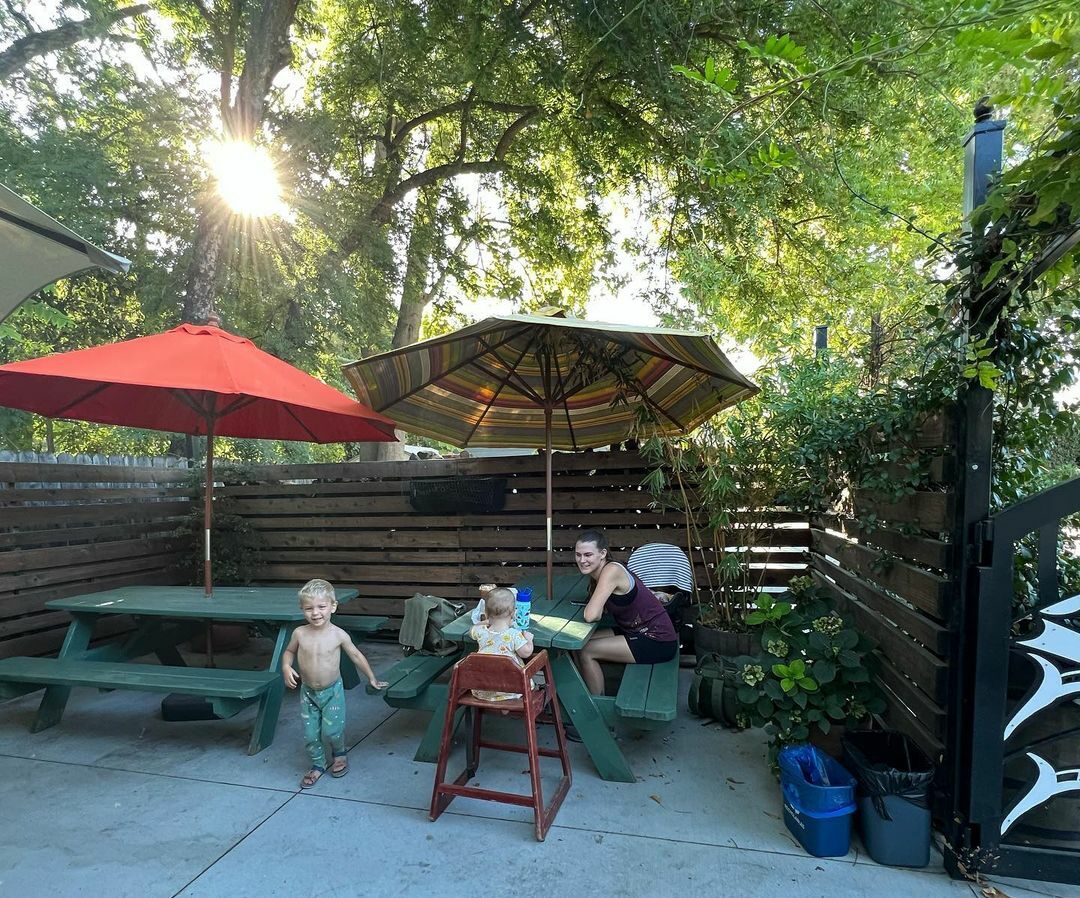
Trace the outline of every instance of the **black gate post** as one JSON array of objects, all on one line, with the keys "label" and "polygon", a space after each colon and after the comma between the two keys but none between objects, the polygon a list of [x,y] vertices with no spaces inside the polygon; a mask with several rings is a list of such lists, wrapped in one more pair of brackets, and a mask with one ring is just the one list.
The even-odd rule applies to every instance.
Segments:
[{"label": "black gate post", "polygon": [[[978,581],[975,568],[983,560],[984,530],[990,509],[994,393],[972,380],[959,386],[956,422],[956,507],[951,537],[954,548],[952,563],[956,598],[952,609],[946,752],[939,782],[944,801],[940,811],[946,816],[946,866],[951,874],[958,875],[957,857],[966,858],[980,843],[980,834],[972,822],[977,817],[979,771],[971,770],[975,734],[979,620]],[[991,120],[992,110],[981,102],[975,109],[975,125],[965,139],[964,200],[965,227],[971,241],[979,237],[970,233],[970,212],[985,201],[994,176],[1001,170],[1004,122]],[[973,307],[971,295],[964,302],[970,340],[987,336],[987,324]],[[980,284],[983,277],[976,271],[973,283]],[[1000,769],[993,774],[1000,779]]]}]

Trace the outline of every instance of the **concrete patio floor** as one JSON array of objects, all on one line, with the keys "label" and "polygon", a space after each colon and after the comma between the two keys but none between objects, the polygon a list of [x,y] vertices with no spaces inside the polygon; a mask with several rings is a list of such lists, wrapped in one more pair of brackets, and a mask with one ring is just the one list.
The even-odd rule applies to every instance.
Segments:
[{"label": "concrete patio floor", "polygon": [[[223,721],[178,723],[160,719],[160,695],[75,690],[61,725],[33,736],[28,730],[39,696],[31,695],[0,705],[0,895],[15,898],[94,896],[109,898],[252,898],[380,895],[495,896],[539,889],[554,895],[729,895],[751,898],[919,894],[919,898],[979,895],[979,888],[947,878],[937,852],[925,871],[880,867],[863,854],[857,840],[847,858],[819,859],[807,855],[783,828],[778,785],[768,772],[760,733],[731,733],[683,714],[668,732],[622,735],[622,745],[640,780],[635,784],[606,783],[597,776],[581,746],[573,744],[574,784],[544,844],[534,842],[530,811],[505,805],[457,799],[436,823],[427,819],[434,767],[411,760],[428,715],[392,709],[360,688],[347,694],[351,772],[341,779],[325,776],[310,791],[298,789],[305,766],[296,693],[287,694],[274,745],[252,758],[245,753],[254,711]],[[482,756],[477,782],[499,788],[527,789],[522,757],[491,752]],[[995,882],[1007,896],[1080,896],[1079,888],[1045,883]],[[396,645],[373,643],[364,647],[377,671],[401,657]],[[544,767],[550,783],[558,761]]]}]

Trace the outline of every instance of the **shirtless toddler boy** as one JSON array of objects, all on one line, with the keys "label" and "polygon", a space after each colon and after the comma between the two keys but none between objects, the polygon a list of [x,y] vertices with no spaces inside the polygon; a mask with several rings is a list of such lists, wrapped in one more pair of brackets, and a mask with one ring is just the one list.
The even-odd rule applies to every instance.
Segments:
[{"label": "shirtless toddler boy", "polygon": [[[340,652],[344,651],[372,686],[381,690],[389,684],[378,680],[364,655],[355,647],[349,634],[330,620],[337,607],[336,596],[332,585],[324,579],[312,579],[299,590],[300,605],[307,623],[296,629],[283,655],[282,670],[285,685],[292,690],[301,684],[301,711],[306,746],[312,765],[301,781],[301,788],[311,788],[326,770],[324,739],[330,742],[333,762],[328,772],[335,777],[344,776],[348,771],[344,741],[345,719],[345,696],[340,674]],[[299,668],[299,676],[294,666],[294,660]]]}]

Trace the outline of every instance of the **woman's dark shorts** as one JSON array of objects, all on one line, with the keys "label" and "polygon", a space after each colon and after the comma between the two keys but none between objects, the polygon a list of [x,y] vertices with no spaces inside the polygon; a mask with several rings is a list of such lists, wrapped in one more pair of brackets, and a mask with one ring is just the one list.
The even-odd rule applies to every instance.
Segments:
[{"label": "woman's dark shorts", "polygon": [[655,664],[668,662],[678,655],[679,649],[679,644],[678,640],[668,641],[660,641],[637,635],[630,635],[620,629],[616,631],[625,637],[635,663],[644,664]]}]

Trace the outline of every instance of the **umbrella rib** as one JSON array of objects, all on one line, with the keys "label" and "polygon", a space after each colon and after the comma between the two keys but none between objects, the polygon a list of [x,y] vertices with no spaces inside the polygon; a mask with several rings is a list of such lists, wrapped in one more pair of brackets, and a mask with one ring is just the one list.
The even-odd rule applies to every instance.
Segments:
[{"label": "umbrella rib", "polygon": [[656,412],[663,416],[673,423],[682,432],[686,432],[686,427],[679,421],[652,400],[643,389],[640,394],[644,402]]},{"label": "umbrella rib", "polygon": [[4,210],[0,210],[0,218],[10,223],[60,244],[89,256],[85,242],[73,238],[49,228],[34,223]]},{"label": "umbrella rib", "polygon": [[[637,386],[637,392],[641,399],[657,413],[666,418],[680,430],[685,431],[685,426],[652,400],[645,389],[635,380],[635,386]],[[565,394],[564,399],[564,403],[569,399],[591,386],[591,384],[582,383],[581,385]],[[624,348],[638,353],[642,351],[632,345]]]},{"label": "umbrella rib", "polygon": [[[671,414],[657,404],[649,395],[645,386],[641,383],[639,379],[635,378],[635,385],[638,389],[638,393],[644,402],[652,408],[655,412],[664,416],[683,432],[687,430],[686,426]],[[641,349],[635,348],[631,351],[639,359],[639,364],[644,364],[646,360]]]},{"label": "umbrella rib", "polygon": [[318,443],[322,442],[300,418],[294,411],[292,407],[288,405],[284,405],[284,409],[309,436],[310,441]]},{"label": "umbrella rib", "polygon": [[[373,409],[380,413],[385,412],[393,406],[400,403],[426,388],[434,383],[435,378],[431,378],[420,383],[400,395],[381,404]],[[444,378],[474,361],[476,356],[470,356],[438,375],[438,378]],[[528,324],[517,329],[502,340],[497,346],[503,346],[528,329]],[[387,356],[393,353],[397,355],[401,354],[392,352],[382,355]],[[362,366],[363,362],[357,364]],[[406,349],[410,347],[402,347]]]},{"label": "umbrella rib", "polygon": [[562,398],[562,404],[566,418],[568,430],[574,451],[578,450],[578,446],[569,409],[565,383],[557,354],[555,354],[553,359],[555,364],[560,394]]},{"label": "umbrella rib", "polygon": [[[517,367],[526,354],[534,347],[539,337],[538,330],[514,364],[510,365],[497,351],[502,346],[491,347],[486,350],[486,354],[490,354],[505,368],[509,370],[518,387],[536,403],[543,404],[543,399],[516,371]],[[474,364],[479,368],[478,358],[474,358]]]},{"label": "umbrella rib", "polygon": [[[532,345],[528,344],[521,352],[513,367],[507,366],[506,373],[491,399],[485,407],[482,413],[464,441],[466,447],[481,425],[484,419],[513,375],[517,364],[520,364]],[[483,370],[483,366],[475,365]],[[502,361],[501,357],[497,356]]]},{"label": "umbrella rib", "polygon": [[[525,379],[517,373],[517,365],[521,364],[527,353],[536,342],[535,338],[525,349],[512,365],[495,350],[501,347],[493,347],[484,351],[494,357],[510,374],[509,380],[513,380],[518,389],[525,393],[527,397],[538,404],[542,404],[543,400],[538,392],[530,387]],[[490,377],[500,378],[502,374],[484,366],[481,362],[480,357],[474,356],[471,365]]]},{"label": "umbrella rib", "polygon": [[74,399],[65,406],[46,417],[63,417],[68,410],[114,385],[115,384],[102,383],[95,385],[85,393]]}]

